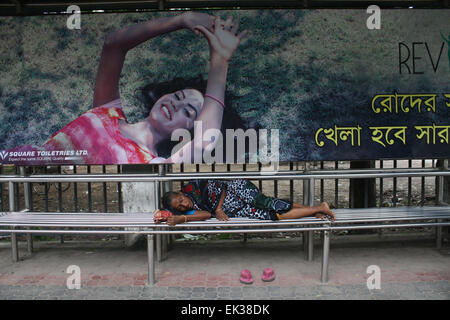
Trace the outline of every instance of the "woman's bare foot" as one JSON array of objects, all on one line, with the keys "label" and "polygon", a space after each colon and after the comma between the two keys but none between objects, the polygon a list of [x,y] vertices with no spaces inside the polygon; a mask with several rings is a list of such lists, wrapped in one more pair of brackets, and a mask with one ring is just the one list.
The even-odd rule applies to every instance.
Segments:
[{"label": "woman's bare foot", "polygon": [[329,207],[328,203],[324,202],[322,202],[319,206],[321,213],[322,213],[330,217],[330,220],[333,221],[335,220],[335,216],[334,212],[331,211]]}]

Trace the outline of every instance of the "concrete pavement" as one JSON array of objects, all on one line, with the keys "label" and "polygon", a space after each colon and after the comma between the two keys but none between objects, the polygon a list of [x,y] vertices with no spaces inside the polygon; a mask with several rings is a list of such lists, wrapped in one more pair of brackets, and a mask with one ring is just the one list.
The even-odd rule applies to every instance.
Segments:
[{"label": "concrete pavement", "polygon": [[[433,239],[422,234],[390,237],[370,235],[333,236],[330,256],[329,281],[326,285],[319,283],[321,264],[321,247],[317,240],[314,261],[306,262],[300,239],[251,239],[246,242],[235,240],[176,242],[163,261],[156,264],[156,285],[152,287],[146,286],[147,269],[145,248],[129,249],[124,247],[123,242],[118,240],[106,241],[67,241],[61,245],[59,241],[35,242],[35,250],[30,257],[26,252],[26,243],[21,242],[20,247],[21,260],[16,263],[12,263],[9,242],[0,241],[0,299],[225,299],[343,299],[347,300],[356,299],[434,299],[445,300],[450,299],[450,250],[447,242],[440,251],[435,248]],[[66,272],[69,265],[79,266],[81,273],[81,289],[68,289],[66,283],[71,274]],[[376,265],[380,271],[380,289],[368,289],[367,280],[373,273],[367,273],[367,267]],[[252,272],[254,283],[250,285],[241,284],[238,279],[240,271],[245,268]],[[266,283],[261,280],[262,270],[268,267],[275,269],[276,279],[272,282]]]}]

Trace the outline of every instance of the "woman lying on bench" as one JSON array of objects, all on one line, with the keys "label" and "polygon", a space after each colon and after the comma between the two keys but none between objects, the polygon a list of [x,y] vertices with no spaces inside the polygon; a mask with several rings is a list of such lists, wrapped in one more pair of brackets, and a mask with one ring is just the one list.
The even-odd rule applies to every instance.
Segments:
[{"label": "woman lying on bench", "polygon": [[[167,217],[167,224],[172,225],[183,223],[190,221],[201,221],[213,217],[225,222],[231,217],[241,217],[265,220],[273,220],[296,219],[308,216],[313,216],[324,219],[328,216],[333,221],[335,216],[326,202],[311,207],[289,202],[281,199],[265,196],[254,184],[247,180],[243,179],[237,179],[235,180],[194,180],[183,186],[180,192],[168,192],[164,194],[162,201],[164,209],[170,211],[174,215]],[[162,211],[157,211],[154,218],[156,223],[162,221]]]}]

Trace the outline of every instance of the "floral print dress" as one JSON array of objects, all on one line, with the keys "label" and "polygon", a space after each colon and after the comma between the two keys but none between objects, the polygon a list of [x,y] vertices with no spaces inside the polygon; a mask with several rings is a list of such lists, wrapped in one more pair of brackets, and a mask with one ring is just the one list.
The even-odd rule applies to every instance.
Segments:
[{"label": "floral print dress", "polygon": [[225,190],[225,198],[222,207],[223,211],[230,217],[242,217],[265,220],[278,220],[278,215],[288,211],[292,208],[292,203],[288,201],[264,195],[254,184],[247,180],[243,179],[237,179],[233,180],[194,180],[183,186],[181,191],[193,201],[194,209],[208,211],[214,216],[215,211],[219,203],[222,191]]}]

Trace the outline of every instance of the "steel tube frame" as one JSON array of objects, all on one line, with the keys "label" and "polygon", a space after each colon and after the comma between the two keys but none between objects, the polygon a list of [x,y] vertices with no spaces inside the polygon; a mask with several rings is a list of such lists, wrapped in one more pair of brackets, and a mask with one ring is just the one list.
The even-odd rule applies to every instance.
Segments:
[{"label": "steel tube frame", "polygon": [[[444,202],[443,200],[444,196],[444,177],[440,176],[438,177],[437,178],[437,188],[436,192],[437,194],[437,203],[440,204]],[[442,246],[442,240],[443,232],[442,227],[437,227],[436,230],[436,246],[438,250],[440,250]],[[448,168],[449,161],[450,160],[447,159],[443,160],[439,169],[444,171],[447,167]],[[442,220],[438,219],[437,221],[438,223]]]},{"label": "steel tube frame", "polygon": [[[12,229],[0,229],[0,232],[9,233],[24,233],[28,232],[38,234],[145,234],[152,234],[156,235],[165,234],[181,234],[185,233],[196,234],[209,234],[232,233],[256,233],[279,232],[293,232],[317,230],[319,231],[331,229],[328,227],[305,227],[303,228],[284,228],[262,229],[225,229],[203,230],[150,230],[137,230],[133,231],[129,230],[64,230],[58,229],[54,230]],[[449,223],[442,223],[439,225],[450,225],[450,221]]]},{"label": "steel tube frame", "polygon": [[367,229],[376,229],[383,228],[387,229],[392,228],[399,228],[418,227],[422,227],[431,226],[435,227],[442,226],[450,226],[450,222],[440,222],[438,223],[422,223],[400,224],[378,225],[358,225],[354,226],[350,225],[346,226],[332,226],[331,229],[334,230],[346,230]]},{"label": "steel tube frame", "polygon": [[[123,227],[128,228],[134,228],[139,227],[144,228],[167,229],[175,230],[178,229],[191,230],[188,228],[197,228],[201,227],[216,228],[251,227],[260,227],[265,228],[269,226],[276,226],[278,225],[265,225],[259,224],[252,225],[247,223],[245,224],[236,224],[208,225],[206,224],[202,225],[198,225],[194,224],[186,226],[175,226],[171,227],[167,226],[158,226],[153,223],[138,223],[130,224],[124,223],[122,224],[118,223],[114,223],[106,224],[108,223],[98,224],[68,224],[63,222],[57,223],[20,223],[12,222],[14,223],[7,223],[12,225],[12,224],[16,227],[22,226],[23,227],[67,227],[90,228],[112,228],[114,227],[119,228]],[[312,223],[296,224],[299,225],[323,225],[327,222],[323,222],[321,223]],[[278,227],[288,226],[290,225],[297,226],[294,224],[288,224],[282,225],[281,223]],[[365,220],[360,222],[366,222]]]},{"label": "steel tube frame", "polygon": [[[280,180],[284,179],[293,180],[306,180],[308,184],[308,205],[314,205],[314,187],[315,179],[339,179],[421,177],[439,177],[450,176],[450,170],[421,169],[373,170],[335,170],[315,172],[311,170],[307,173],[301,171],[289,172],[266,172],[262,174],[255,172],[246,172],[237,174],[233,172],[183,173],[161,175],[161,171],[157,174],[140,174],[67,175],[63,177],[59,175],[46,175],[24,176],[12,175],[0,177],[0,182],[9,182],[10,211],[15,212],[15,195],[14,188],[16,183],[21,182],[25,183],[42,182],[84,182],[88,183],[99,182],[153,182],[157,183],[193,179],[209,179],[213,178],[228,179],[237,179],[242,178],[258,180]],[[449,226],[450,222],[443,222],[438,219],[436,223],[402,223],[386,225],[376,224],[315,227],[273,228],[250,229],[192,230],[146,230],[129,232],[125,230],[27,230],[18,229],[0,230],[0,232],[11,232],[11,241],[13,261],[19,261],[18,248],[17,233],[38,234],[126,234],[135,233],[147,235],[148,255],[148,281],[151,286],[155,281],[154,248],[154,237],[160,238],[164,234],[179,234],[188,232],[193,234],[202,233],[255,233],[303,231],[308,233],[308,260],[312,261],[313,251],[313,230],[323,231],[323,246],[321,280],[325,284],[328,280],[328,263],[330,247],[330,231],[339,230],[411,227],[427,226],[431,225],[439,227]],[[439,246],[441,236],[438,228],[437,238]],[[406,217],[397,220],[411,220],[414,218]],[[204,227],[215,227],[210,224],[205,224]],[[191,227],[200,227],[203,225],[194,225]],[[363,220],[349,221],[358,222]],[[382,222],[375,220],[371,222]],[[236,227],[241,225],[232,225]]]},{"label": "steel tube frame", "polygon": [[[180,229],[189,228],[208,227],[212,228],[217,227],[221,228],[242,227],[247,227],[251,224],[243,222],[212,223],[208,224],[203,223],[184,225],[177,225],[173,226],[163,225],[156,225],[152,222],[142,222],[138,221],[130,223],[131,222],[124,223],[112,221],[108,223],[104,221],[100,223],[91,222],[89,223],[67,224],[68,222],[77,221],[77,219],[70,220],[64,219],[66,220],[47,222],[22,222],[13,220],[11,221],[5,221],[9,224],[16,226],[33,227],[95,227],[99,228],[118,227],[146,227],[158,229]],[[446,219],[446,215],[435,215],[431,216],[394,217],[389,218],[353,219],[334,220],[333,225],[353,223],[370,223],[379,222],[402,221],[415,221],[441,219]],[[284,223],[280,222],[276,223],[257,223],[250,226],[263,227],[263,228],[273,226],[279,227],[290,226],[299,226],[322,225],[330,223],[327,220],[311,221],[300,223],[290,222]]]},{"label": "steel tube frame", "polygon": [[326,229],[323,233],[323,249],[322,258],[321,279],[321,283],[325,285],[328,281],[328,270],[329,262],[330,242],[330,231]]},{"label": "steel tube frame", "polygon": [[154,248],[154,237],[156,237],[152,234],[147,234],[147,248],[148,268],[148,285],[153,286],[155,283],[155,269]]},{"label": "steel tube frame", "polygon": [[418,170],[406,169],[400,169],[403,171],[389,172],[372,172],[369,170],[366,172],[346,170],[345,174],[343,170],[329,171],[329,173],[320,173],[316,172],[304,173],[289,173],[279,172],[259,174],[251,172],[238,173],[230,172],[220,172],[194,173],[196,174],[186,173],[166,174],[164,177],[157,174],[95,174],[88,175],[84,174],[76,175],[66,175],[62,176],[56,175],[36,175],[24,177],[16,175],[6,175],[0,176],[0,182],[59,182],[63,181],[72,182],[83,182],[87,183],[98,182],[152,182],[159,181],[163,182],[196,179],[210,179],[214,178],[221,179],[241,179],[243,178],[251,180],[288,180],[317,179],[349,179],[403,177],[429,177],[450,176],[450,171],[446,171],[431,169],[422,169]]},{"label": "steel tube frame", "polygon": [[156,234],[156,253],[157,261],[160,262],[162,261],[162,235],[160,234]]},{"label": "steel tube frame", "polygon": [[[315,180],[314,178],[310,178],[309,180],[308,178],[308,198],[307,202],[309,206],[314,206],[315,188]],[[314,252],[314,231],[309,231],[308,234],[308,239],[307,244],[308,242],[307,259],[309,261],[313,261]]]},{"label": "steel tube frame", "polygon": [[[18,243],[16,232],[11,232],[11,246],[12,260],[13,262],[17,262],[19,260]],[[10,211],[14,211],[15,209],[15,195],[14,184],[11,180],[9,183],[8,189],[9,193],[9,203]]]},{"label": "steel tube frame", "polygon": [[[438,226],[436,230],[436,247],[439,251],[441,249],[442,245],[442,227],[440,226]],[[441,223],[441,219],[437,219],[437,223]]]},{"label": "steel tube frame", "polygon": [[[166,243],[165,245],[166,240],[165,235],[157,235],[156,238],[157,257],[157,261],[160,262],[163,260],[165,251]],[[162,188],[165,183],[166,182],[156,181],[154,182],[155,198],[158,201],[157,206],[159,208],[161,207],[161,203],[160,203]],[[165,167],[163,164],[159,164],[158,167],[158,176],[164,176],[166,172],[165,171]]]},{"label": "steel tube frame", "polygon": [[[25,206],[26,210],[31,210],[32,205],[31,190],[31,183],[25,181],[24,186],[24,190]],[[31,232],[26,234],[27,246],[27,253],[31,255],[33,251],[33,240]],[[25,167],[21,166],[19,170],[20,170],[20,175],[25,176],[26,176],[26,172]]]}]

